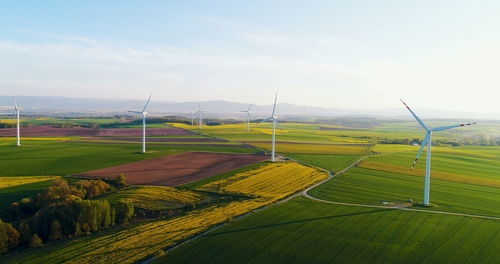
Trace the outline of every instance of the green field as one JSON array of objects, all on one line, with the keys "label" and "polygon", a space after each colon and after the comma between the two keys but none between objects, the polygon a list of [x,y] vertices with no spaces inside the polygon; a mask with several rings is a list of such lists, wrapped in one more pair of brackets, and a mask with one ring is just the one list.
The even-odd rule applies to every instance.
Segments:
[{"label": "green field", "polygon": [[500,244],[500,224],[496,221],[457,216],[439,215],[416,212],[404,212],[397,210],[361,208],[324,204],[300,198],[291,201],[244,218],[205,235],[169,253],[154,263],[498,263]]},{"label": "green field", "polygon": [[0,209],[1,209],[9,205],[13,202],[18,201],[23,198],[33,196],[42,190],[51,185],[52,180],[43,181],[14,186],[5,188],[0,188]]},{"label": "green field", "polygon": [[[405,202],[412,198],[415,203],[422,203],[423,195],[424,178],[416,176],[359,168],[352,168],[344,174],[340,175],[329,181],[310,191],[311,195],[320,199],[344,202],[377,205],[382,205],[382,201],[393,202]],[[491,216],[500,216],[500,207],[497,205],[500,200],[500,193],[498,188],[467,184],[431,179],[431,188],[430,199],[433,206],[429,210],[435,210],[475,214],[479,214]]]},{"label": "green field", "polygon": [[0,176],[21,176],[44,175],[59,175],[61,176],[118,165],[136,161],[174,154],[181,152],[190,151],[227,152],[234,153],[255,153],[255,149],[251,148],[198,146],[193,145],[173,146],[149,145],[147,154],[140,154],[140,144],[111,144],[77,143],[31,141],[20,147],[16,147],[12,145],[0,147]]},{"label": "green field", "polygon": [[[156,263],[498,263],[500,248],[500,221],[461,216],[378,208],[360,207],[323,203],[300,196],[289,201],[229,222],[224,216],[232,212],[223,211],[209,223],[230,222],[169,252]],[[375,144],[378,140],[421,139],[422,134],[414,122],[383,122],[375,120],[364,127],[349,128],[336,125],[282,123],[283,133],[277,133],[277,152],[294,160],[319,167],[332,172],[338,172],[362,158],[367,158],[357,166],[311,190],[309,194],[322,200],[371,205],[381,205],[385,202],[410,205],[423,210],[465,213],[500,217],[500,158],[500,146],[464,146],[452,147],[448,144],[436,144],[433,150],[433,172],[430,195],[432,208],[419,207],[423,194],[424,153],[414,172],[408,171],[419,147],[400,144]],[[203,151],[245,153],[256,153],[256,148],[226,146],[218,147],[186,143],[149,145],[147,155],[139,154],[140,144],[109,144],[60,142],[59,140],[27,141],[21,148],[13,147],[13,141],[0,141],[0,176],[67,175],[187,151]],[[210,226],[201,219],[200,223],[172,221],[166,217],[116,228],[87,236],[53,242],[42,248],[17,253],[8,257],[7,262],[20,263],[39,260],[43,263],[68,263],[74,258],[97,263],[117,257],[128,261],[137,260],[185,239],[166,231],[171,225],[176,226],[175,232],[184,232],[189,229],[204,230]],[[112,202],[123,199],[132,201],[136,208],[148,210],[172,210],[186,208],[196,214],[210,208],[197,206],[213,199],[212,195],[202,194],[191,190],[208,183],[228,178],[240,172],[259,168],[268,162],[261,162],[174,188],[132,186],[101,197]],[[252,124],[250,133],[245,132],[245,124],[196,127],[174,124],[210,137],[223,138],[269,149],[270,124]],[[48,185],[48,181],[21,185],[0,189],[1,206],[35,193]],[[456,139],[464,135],[458,128],[435,137],[441,140]],[[99,120],[96,124],[103,127],[119,127],[136,125]],[[488,129],[498,133],[498,125],[492,124]],[[443,125],[447,122],[435,121],[431,125]],[[209,203],[221,211],[221,204]],[[94,122],[90,119],[79,122]]]},{"label": "green field", "polygon": [[316,166],[327,170],[332,172],[336,172],[341,170],[347,167],[362,157],[359,155],[334,154],[330,155],[318,154],[287,154],[286,156],[297,161]]}]

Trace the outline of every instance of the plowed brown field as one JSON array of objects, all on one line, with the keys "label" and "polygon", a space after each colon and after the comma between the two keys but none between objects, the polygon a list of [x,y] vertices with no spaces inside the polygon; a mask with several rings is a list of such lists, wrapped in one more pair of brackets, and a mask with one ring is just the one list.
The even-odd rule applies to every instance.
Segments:
[{"label": "plowed brown field", "polygon": [[122,173],[125,175],[128,183],[138,185],[150,185],[177,186],[200,179],[220,174],[247,165],[268,159],[269,157],[263,156],[240,154],[205,153],[199,152],[189,152],[168,156],[140,161],[112,167],[96,170],[74,175],[74,177],[95,178],[103,178],[108,179],[113,178]]}]

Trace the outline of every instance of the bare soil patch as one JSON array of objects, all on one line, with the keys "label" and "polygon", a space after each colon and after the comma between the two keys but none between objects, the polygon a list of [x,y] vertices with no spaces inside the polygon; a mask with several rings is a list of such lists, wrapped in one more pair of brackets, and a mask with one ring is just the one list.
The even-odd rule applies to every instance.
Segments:
[{"label": "bare soil patch", "polygon": [[71,176],[77,177],[90,178],[100,178],[111,179],[122,173],[125,175],[128,183],[136,185],[149,185],[176,186],[229,171],[254,163],[268,159],[268,156],[262,156],[242,154],[204,153],[198,152],[189,152],[168,156],[140,161],[112,167],[91,171]]}]

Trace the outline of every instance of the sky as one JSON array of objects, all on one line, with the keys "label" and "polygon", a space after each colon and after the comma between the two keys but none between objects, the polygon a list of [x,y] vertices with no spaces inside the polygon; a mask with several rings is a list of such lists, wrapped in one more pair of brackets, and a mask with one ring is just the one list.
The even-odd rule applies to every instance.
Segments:
[{"label": "sky", "polygon": [[282,1],[147,1],[14,1],[4,0],[0,12],[0,95],[22,95],[142,99],[152,93],[155,100],[177,101],[222,100],[271,105],[275,91],[279,91],[279,101],[300,105],[350,109],[379,109],[402,107],[399,99],[403,98],[413,107],[484,113],[499,113],[500,105],[496,102],[500,97],[500,1],[376,1],[296,1],[292,0]]}]

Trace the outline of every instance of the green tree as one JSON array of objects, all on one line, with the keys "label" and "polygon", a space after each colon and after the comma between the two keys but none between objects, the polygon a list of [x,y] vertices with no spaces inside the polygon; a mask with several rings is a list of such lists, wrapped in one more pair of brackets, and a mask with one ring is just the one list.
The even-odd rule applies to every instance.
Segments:
[{"label": "green tree", "polygon": [[32,234],[31,228],[26,221],[22,221],[19,225],[18,229],[20,236],[20,243],[25,245],[29,244]]},{"label": "green tree", "polygon": [[53,220],[50,227],[49,240],[56,240],[61,238],[62,237],[61,228],[60,222],[57,220]]},{"label": "green tree", "polygon": [[131,201],[123,200],[119,200],[115,205],[116,223],[120,223],[119,224],[128,222],[132,216],[134,212],[134,208],[132,203]]},{"label": "green tree", "polygon": [[20,236],[18,232],[10,223],[6,223],[1,220],[0,221],[0,253],[2,253],[6,252],[15,247],[19,244],[19,238]]},{"label": "green tree", "polygon": [[124,174],[122,173],[120,174],[116,177],[115,182],[118,186],[125,186],[127,185],[126,180],[126,178]]},{"label": "green tree", "polygon": [[32,248],[34,248],[38,247],[43,246],[43,243],[39,236],[36,233],[32,235],[29,246]]}]

